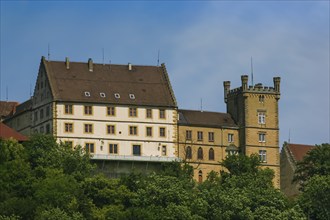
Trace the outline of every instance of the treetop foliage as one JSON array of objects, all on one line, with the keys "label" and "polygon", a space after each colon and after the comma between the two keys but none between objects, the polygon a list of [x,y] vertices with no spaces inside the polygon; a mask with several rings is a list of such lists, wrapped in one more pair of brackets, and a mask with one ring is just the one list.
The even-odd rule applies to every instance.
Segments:
[{"label": "treetop foliage", "polygon": [[[38,135],[22,145],[12,140],[0,142],[0,183],[2,187],[0,194],[0,219],[135,219],[194,219],[198,220],[207,219],[306,219],[303,212],[306,207],[314,207],[308,203],[297,203],[292,206],[281,192],[273,187],[272,180],[274,174],[272,170],[260,168],[258,157],[254,155],[249,157],[241,155],[235,156],[230,156],[222,163],[226,170],[220,173],[211,172],[203,183],[196,183],[193,179],[193,168],[187,164],[176,162],[163,164],[162,171],[148,175],[134,172],[119,179],[111,179],[93,171],[95,167],[90,161],[90,156],[79,147],[72,149],[62,143],[57,143],[53,137]],[[305,197],[306,201],[317,196],[312,189],[305,189],[314,193]]]}]

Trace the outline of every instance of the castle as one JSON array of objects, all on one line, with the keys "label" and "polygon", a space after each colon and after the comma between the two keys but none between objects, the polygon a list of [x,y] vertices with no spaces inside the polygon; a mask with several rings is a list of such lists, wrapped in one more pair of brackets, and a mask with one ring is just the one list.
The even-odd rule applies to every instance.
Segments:
[{"label": "castle", "polygon": [[224,81],[224,100],[227,106],[227,113],[186,110],[179,109],[165,65],[155,66],[100,64],[95,64],[90,58],[87,63],[65,61],[50,61],[42,57],[33,95],[31,99],[17,106],[16,112],[3,122],[25,135],[36,133],[52,134],[59,140],[73,146],[80,145],[92,154],[92,158],[96,161],[102,161],[113,174],[123,172],[129,167],[149,168],[158,163],[179,160],[184,160],[194,167],[194,178],[198,181],[204,181],[211,170],[219,172],[222,168],[219,163],[229,154],[235,154],[239,151],[247,155],[258,154],[263,167],[267,167],[275,171],[274,185],[279,188],[280,177],[279,154],[279,136],[278,103],[280,96],[280,77],[274,77],[274,87],[265,87],[260,84],[248,87],[248,75],[241,76],[241,86],[231,90],[229,81]]}]

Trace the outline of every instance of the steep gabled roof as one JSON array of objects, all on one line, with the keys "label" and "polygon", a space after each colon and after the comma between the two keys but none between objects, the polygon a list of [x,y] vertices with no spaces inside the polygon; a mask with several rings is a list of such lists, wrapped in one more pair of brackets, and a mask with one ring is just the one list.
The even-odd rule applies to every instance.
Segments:
[{"label": "steep gabled roof", "polygon": [[29,139],[25,136],[17,132],[11,128],[6,125],[2,123],[0,123],[0,139],[4,139],[4,140],[12,138],[17,140],[18,141],[25,141]]},{"label": "steep gabled roof", "polygon": [[0,101],[0,118],[2,118],[7,116],[15,111],[15,108],[18,104],[18,102],[12,102],[4,101]]},{"label": "steep gabled roof", "polygon": [[303,160],[303,157],[311,150],[316,146],[311,145],[295,144],[289,143],[291,144],[287,144],[287,147],[290,152],[290,153],[296,163],[297,162]]},{"label": "steep gabled roof", "polygon": [[223,127],[238,128],[238,127],[235,123],[230,114],[225,113],[213,112],[202,111],[188,110],[179,110],[179,125],[199,126],[204,127],[213,127],[218,128]]},{"label": "steep gabled roof", "polygon": [[[66,63],[57,61],[46,61],[43,57],[42,62],[45,68],[53,95],[55,101],[81,102],[106,103],[112,104],[135,105],[170,107],[177,107],[176,101],[166,70],[165,65],[159,66],[147,66],[133,65],[130,71],[128,65],[102,64],[93,64],[93,71],[89,71],[88,63],[72,62],[69,63],[69,69],[66,68]],[[89,92],[91,96],[86,96],[84,92]],[[115,97],[116,93],[120,95],[120,99]]]}]

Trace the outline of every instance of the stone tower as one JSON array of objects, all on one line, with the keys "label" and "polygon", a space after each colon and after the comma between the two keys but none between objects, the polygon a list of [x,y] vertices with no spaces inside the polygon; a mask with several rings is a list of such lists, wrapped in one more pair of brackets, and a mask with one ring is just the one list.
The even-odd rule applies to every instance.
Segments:
[{"label": "stone tower", "polygon": [[280,77],[273,77],[274,87],[270,87],[264,86],[260,83],[253,86],[248,86],[248,76],[244,74],[241,78],[241,87],[230,90],[230,81],[224,81],[224,99],[227,106],[227,111],[233,118],[239,126],[240,151],[247,155],[258,154],[263,166],[271,169],[275,171],[274,186],[279,188],[280,179],[279,148],[279,120],[278,101],[280,98]]}]

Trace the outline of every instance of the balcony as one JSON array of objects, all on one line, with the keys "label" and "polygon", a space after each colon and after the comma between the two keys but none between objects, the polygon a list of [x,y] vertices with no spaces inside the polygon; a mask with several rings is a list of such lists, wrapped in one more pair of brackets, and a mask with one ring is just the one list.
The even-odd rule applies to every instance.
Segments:
[{"label": "balcony", "polygon": [[96,160],[105,160],[124,161],[130,161],[149,162],[167,162],[180,161],[180,158],[176,157],[157,156],[141,156],[123,155],[107,155],[97,154],[93,154],[92,156],[91,154],[91,159]]}]

